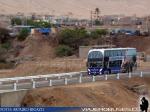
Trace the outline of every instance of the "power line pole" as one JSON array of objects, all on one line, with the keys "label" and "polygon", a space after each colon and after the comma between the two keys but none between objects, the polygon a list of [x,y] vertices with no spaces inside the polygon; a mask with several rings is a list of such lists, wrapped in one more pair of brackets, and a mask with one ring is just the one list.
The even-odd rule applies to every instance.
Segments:
[{"label": "power line pole", "polygon": [[147,19],[147,28],[148,34],[150,37],[150,16],[148,16]]},{"label": "power line pole", "polygon": [[93,11],[90,12],[91,18],[91,27],[93,27]]}]

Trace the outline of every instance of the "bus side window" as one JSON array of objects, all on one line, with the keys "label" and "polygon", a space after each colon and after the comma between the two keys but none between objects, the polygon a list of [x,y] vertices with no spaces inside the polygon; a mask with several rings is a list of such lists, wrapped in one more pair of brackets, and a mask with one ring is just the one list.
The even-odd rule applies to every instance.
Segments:
[{"label": "bus side window", "polygon": [[109,62],[109,66],[112,67],[120,67],[122,63],[122,61],[120,60],[116,60],[118,61],[113,61]]}]

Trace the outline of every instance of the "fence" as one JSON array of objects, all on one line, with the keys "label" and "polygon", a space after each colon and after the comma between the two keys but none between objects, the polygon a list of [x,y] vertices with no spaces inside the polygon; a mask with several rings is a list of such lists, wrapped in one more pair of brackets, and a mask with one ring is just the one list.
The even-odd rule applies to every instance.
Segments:
[{"label": "fence", "polygon": [[131,78],[137,76],[142,78],[144,76],[150,76],[150,72],[142,72],[126,73],[122,73],[107,75],[109,74],[93,76],[86,75],[88,74],[84,71],[79,72],[66,73],[58,74],[50,74],[46,75],[30,76],[24,77],[6,78],[0,79],[1,84],[0,85],[0,90],[8,90],[13,91],[25,89],[33,89],[42,87],[55,86],[59,86],[66,85],[86,83],[90,82],[94,82],[102,80],[109,80],[113,79],[118,80],[122,78]]}]

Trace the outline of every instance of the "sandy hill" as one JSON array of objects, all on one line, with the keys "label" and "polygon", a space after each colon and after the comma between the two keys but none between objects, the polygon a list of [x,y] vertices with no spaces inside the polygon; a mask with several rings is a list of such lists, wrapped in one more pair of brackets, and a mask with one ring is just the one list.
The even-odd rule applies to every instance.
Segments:
[{"label": "sandy hill", "polygon": [[150,88],[149,89],[150,81],[149,83],[150,78],[146,77],[147,78],[135,78],[128,80],[130,79],[124,79],[116,81],[117,80],[108,81],[104,81],[93,83],[84,84],[78,85],[67,86],[38,89],[29,91],[25,97],[22,103],[22,105],[27,106],[41,106],[39,105],[46,106],[84,106],[91,107],[89,106],[100,107],[138,107],[139,105],[139,100],[142,95],[146,95],[148,97],[150,96],[149,92]]},{"label": "sandy hill", "polygon": [[[34,37],[29,36],[25,41],[21,42],[16,42],[15,40],[14,47],[19,45],[24,47],[18,51],[20,52],[17,51],[18,57],[15,57],[18,59],[18,63],[16,67],[17,68],[12,69],[11,73],[9,72],[4,72],[0,73],[0,77],[7,77],[22,76],[33,75],[44,74],[55,73],[70,72],[86,70],[86,60],[80,59],[75,56],[60,58],[56,58],[54,52],[55,52],[54,47],[50,44],[52,43],[49,39],[45,38],[43,38],[40,36],[32,36]],[[149,43],[150,39],[149,37],[121,37],[115,38],[116,37],[112,38],[113,42],[112,41],[113,44],[118,46],[119,47],[133,47],[137,48],[137,50],[141,52],[143,51],[147,54],[150,54],[150,47]],[[138,68],[141,70],[145,69],[146,70],[150,68],[150,63],[148,62],[146,63],[141,63],[141,66]],[[98,40],[94,40],[93,43],[97,43]],[[110,38],[109,38],[105,40],[105,41],[109,40],[108,42],[109,44]]]},{"label": "sandy hill", "polygon": [[6,14],[9,13],[13,13],[20,12],[29,13],[33,12],[47,14],[53,14],[51,13],[58,15],[65,15],[72,11],[73,15],[73,17],[89,18],[90,16],[90,11],[95,9],[96,7],[100,8],[102,14],[122,14],[131,15],[136,14],[139,16],[150,14],[150,6],[149,8],[150,1],[148,0],[0,0],[0,13]]},{"label": "sandy hill", "polygon": [[149,45],[150,38],[148,37],[125,37],[123,38],[119,37],[117,38],[113,38],[113,42],[115,46],[116,45],[119,47],[133,47],[138,48],[136,49],[140,52],[145,52],[146,54],[150,54],[150,43]]}]

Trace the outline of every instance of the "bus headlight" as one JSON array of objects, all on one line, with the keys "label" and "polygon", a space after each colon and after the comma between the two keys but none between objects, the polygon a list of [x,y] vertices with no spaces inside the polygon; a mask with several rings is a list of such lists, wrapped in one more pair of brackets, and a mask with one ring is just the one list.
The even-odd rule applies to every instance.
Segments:
[{"label": "bus headlight", "polygon": [[104,69],[100,69],[99,71],[100,75],[102,74],[102,70]]},{"label": "bus headlight", "polygon": [[100,69],[99,72],[102,72],[103,69]]},{"label": "bus headlight", "polygon": [[88,69],[88,73],[90,76],[91,72],[90,74],[90,69]]}]

